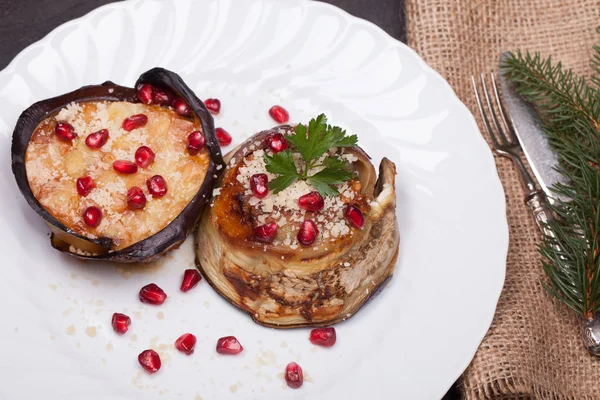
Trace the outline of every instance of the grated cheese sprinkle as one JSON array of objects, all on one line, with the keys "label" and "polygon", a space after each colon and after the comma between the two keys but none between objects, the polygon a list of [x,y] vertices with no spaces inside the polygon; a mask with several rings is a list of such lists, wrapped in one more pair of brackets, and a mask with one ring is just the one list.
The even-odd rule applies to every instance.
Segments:
[{"label": "grated cheese sprinkle", "polygon": [[[96,101],[87,103],[69,103],[47,121],[62,121],[71,124],[78,136],[68,146],[56,139],[53,132],[54,123],[41,124],[34,133],[36,140],[31,140],[26,153],[27,178],[34,195],[46,209],[61,222],[89,238],[101,236],[111,237],[119,249],[149,236],[162,229],[178,215],[194,196],[203,182],[209,159],[206,151],[191,158],[185,149],[186,136],[196,127],[192,122],[181,118],[163,108],[134,103]],[[155,151],[156,157],[153,164],[146,168],[142,168],[135,174],[125,176],[117,174],[112,167],[112,162],[118,159],[134,161],[134,153],[141,145],[147,145]],[[125,193],[133,186],[140,186],[148,199],[144,212],[127,210]],[[156,174],[163,175],[168,183],[168,194],[159,200],[150,196],[145,183],[148,178]],[[96,206],[102,209],[103,215],[101,224],[94,229],[86,228],[81,216],[88,206]],[[87,135],[107,128],[110,138],[100,149],[90,150],[84,142]],[[129,132],[122,129],[122,122],[127,116],[143,113],[149,117],[148,125]],[[86,197],[80,197],[76,190],[76,180],[83,176],[91,176],[96,186]]]},{"label": "grated cheese sprinkle", "polygon": [[[269,180],[275,179],[277,175],[266,171],[265,154],[271,155],[271,150],[253,149],[261,143],[250,144],[246,150],[254,151],[240,161],[240,165],[235,179],[244,186],[244,194],[247,198],[247,202],[254,210],[257,215],[256,222],[261,225],[275,221],[279,227],[286,230],[285,239],[280,243],[293,249],[297,249],[299,244],[294,234],[289,234],[298,230],[300,225],[307,217],[307,211],[300,209],[298,199],[303,195],[316,190],[311,184],[304,180],[299,180],[275,195],[271,190],[266,197],[260,199],[252,195],[250,187],[250,178],[256,174],[266,174]],[[343,214],[347,203],[355,198],[356,194],[346,181],[345,183],[335,186],[341,194],[335,197],[326,196],[324,209],[314,216],[311,212],[311,217],[317,225],[322,239],[334,241],[347,235],[352,235],[352,231],[346,221]],[[322,159],[328,156],[335,155],[350,163],[356,162],[358,158],[352,153],[333,153],[336,149],[332,149],[332,152],[323,155]],[[292,154],[298,170],[301,170],[302,162],[300,154]],[[310,176],[323,168],[315,168],[308,172]],[[235,165],[237,160],[231,159],[230,165]]]}]

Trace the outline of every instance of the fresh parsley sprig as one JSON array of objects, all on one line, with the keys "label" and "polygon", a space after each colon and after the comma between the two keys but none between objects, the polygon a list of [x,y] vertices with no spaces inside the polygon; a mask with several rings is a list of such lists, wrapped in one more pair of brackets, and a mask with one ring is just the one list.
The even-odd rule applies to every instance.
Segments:
[{"label": "fresh parsley sprig", "polygon": [[[328,156],[321,160],[322,156],[333,147],[351,147],[357,144],[357,135],[346,135],[346,131],[336,126],[328,125],[326,116],[323,113],[309,122],[308,127],[299,123],[294,134],[286,137],[303,159],[303,164],[300,172],[296,167],[291,149],[277,153],[272,156],[265,155],[266,168],[269,172],[281,175],[267,183],[268,187],[276,194],[291,185],[298,180],[307,180],[323,196],[334,196],[340,193],[333,185],[340,184],[350,179],[354,174],[348,170],[348,164],[336,157]],[[312,175],[308,175],[313,169],[321,169]]]}]

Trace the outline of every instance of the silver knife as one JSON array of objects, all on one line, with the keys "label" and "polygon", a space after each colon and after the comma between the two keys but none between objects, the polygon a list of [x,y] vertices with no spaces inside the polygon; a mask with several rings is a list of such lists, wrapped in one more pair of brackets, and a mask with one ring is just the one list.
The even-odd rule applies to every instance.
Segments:
[{"label": "silver knife", "polygon": [[[526,101],[517,93],[513,84],[505,78],[502,68],[500,67],[500,83],[505,102],[504,103],[514,127],[515,132],[530,166],[541,187],[551,203],[553,198],[559,198],[562,200],[568,200],[551,191],[550,188],[557,183],[567,183],[566,178],[555,169],[558,163],[557,155],[553,152],[543,131],[541,126],[541,122],[535,110],[531,104]],[[503,52],[500,58],[500,65],[501,67],[503,62],[508,56],[508,52]]]},{"label": "silver knife", "polygon": [[[554,193],[549,189],[557,183],[567,183],[566,178],[556,170],[558,159],[557,154],[553,152],[541,127],[541,122],[534,108],[517,93],[513,84],[504,77],[502,66],[504,60],[509,56],[505,51],[500,58],[500,82],[504,99],[504,103],[515,132],[530,166],[539,184],[546,195],[547,200],[551,203],[553,198],[564,200],[569,199]],[[600,314],[595,314],[593,318],[583,322],[581,329],[582,339],[587,349],[595,356],[600,356]],[[545,199],[535,195],[528,198],[527,202],[533,210],[536,222],[544,234],[553,237],[553,233],[548,227],[544,227],[544,219],[552,217],[551,213],[543,208]]]}]

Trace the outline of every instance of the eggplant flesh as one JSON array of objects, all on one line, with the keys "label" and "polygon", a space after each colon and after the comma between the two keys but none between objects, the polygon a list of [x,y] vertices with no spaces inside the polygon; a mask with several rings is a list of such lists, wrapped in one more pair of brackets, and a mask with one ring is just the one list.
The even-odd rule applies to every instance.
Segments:
[{"label": "eggplant flesh", "polygon": [[[400,236],[396,219],[395,176],[395,164],[386,158],[381,161],[378,178],[367,154],[357,147],[346,150],[357,156],[356,168],[362,187],[362,192],[369,201],[370,211],[364,215],[365,223],[362,230],[356,230],[352,236],[320,247],[301,247],[291,251],[289,247],[274,244],[264,245],[251,240],[232,238],[217,221],[225,216],[222,209],[207,207],[201,220],[196,236],[196,247],[197,265],[212,287],[228,301],[251,316],[253,320],[259,324],[275,328],[288,328],[331,325],[351,317],[373,296],[379,291],[392,276],[398,254]],[[253,151],[252,144],[263,143],[268,135],[281,130],[280,126],[271,131],[263,131],[248,140],[226,156],[228,168],[219,184],[221,188],[232,179],[232,169]],[[229,217],[237,212],[234,207],[228,213]]]},{"label": "eggplant flesh", "polygon": [[224,165],[219,145],[216,138],[213,118],[201,101],[176,73],[160,68],[153,68],[140,76],[134,86],[136,88],[145,83],[169,91],[183,99],[200,122],[205,139],[209,157],[209,161],[204,180],[196,194],[180,213],[160,231],[127,247],[116,250],[111,238],[103,237],[91,238],[84,236],[64,225],[42,206],[33,193],[28,181],[25,162],[27,149],[33,134],[40,123],[69,104],[101,101],[139,103],[136,89],[120,86],[108,81],[100,85],[85,86],[72,92],[35,103],[23,112],[19,118],[13,133],[11,151],[13,175],[21,192],[32,209],[38,213],[49,227],[51,232],[51,245],[57,250],[68,253],[82,259],[95,260],[104,260],[127,263],[150,262],[165,254],[170,250],[179,247],[196,225],[206,203],[209,199],[218,176],[222,173]]}]

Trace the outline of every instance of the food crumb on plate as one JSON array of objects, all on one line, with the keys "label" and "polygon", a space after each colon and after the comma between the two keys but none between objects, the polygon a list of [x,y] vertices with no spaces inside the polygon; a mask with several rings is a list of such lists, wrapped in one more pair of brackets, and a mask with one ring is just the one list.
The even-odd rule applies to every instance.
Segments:
[{"label": "food crumb on plate", "polygon": [[96,337],[97,331],[97,330],[96,326],[88,326],[85,331],[86,335],[93,338],[94,337]]},{"label": "food crumb on plate", "polygon": [[76,310],[72,307],[68,307],[70,308],[65,309],[62,314],[63,317],[67,317],[73,310]]}]

